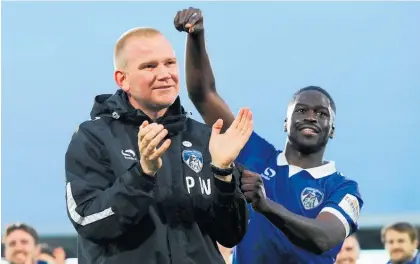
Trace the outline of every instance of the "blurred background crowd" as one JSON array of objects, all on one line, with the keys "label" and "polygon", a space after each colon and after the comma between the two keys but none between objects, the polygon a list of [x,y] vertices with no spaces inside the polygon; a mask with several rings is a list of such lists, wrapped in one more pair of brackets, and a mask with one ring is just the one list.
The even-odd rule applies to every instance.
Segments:
[{"label": "blurred background crowd", "polygon": [[[183,75],[185,35],[174,30],[173,18],[177,10],[191,6],[199,8],[204,12],[208,50],[211,57],[220,94],[228,101],[233,112],[243,106],[249,106],[253,111],[256,131],[281,149],[286,139],[282,127],[288,101],[297,89],[310,85],[320,86],[329,91],[337,105],[336,137],[330,144],[326,156],[337,163],[339,170],[359,183],[365,204],[360,219],[360,232],[347,239],[336,263],[385,263],[391,258],[402,258],[419,246],[417,231],[420,226],[420,203],[417,194],[420,184],[418,173],[420,119],[416,113],[420,91],[420,35],[418,29],[420,22],[420,2],[213,2],[123,2],[2,2],[2,108],[2,193],[1,223],[3,259],[19,263],[29,257],[51,264],[76,263],[76,234],[67,217],[65,199],[64,155],[71,136],[78,124],[88,119],[94,96],[103,93],[113,93],[116,88],[113,79],[112,51],[117,38],[128,29],[139,26],[156,27],[171,40],[178,56],[182,81]],[[201,120],[183,89],[181,96],[184,105],[196,120]],[[232,249],[222,249],[228,263]]]},{"label": "blurred background crowd", "polygon": [[[417,252],[419,244],[419,229],[407,222],[397,222],[383,228],[380,233],[380,237],[385,249],[386,250],[362,250],[360,244],[359,238],[356,234],[348,237],[345,241],[340,252],[337,257],[336,264],[364,264],[387,263],[389,259],[394,263],[407,263]],[[77,263],[75,248],[76,238],[69,242],[66,249],[59,245],[60,241],[51,241],[50,244],[41,241],[37,231],[32,227],[23,223],[18,223],[7,226],[4,232],[2,247],[2,253],[3,263],[26,264],[39,262],[37,264],[64,264]],[[221,252],[224,257],[227,264],[232,263],[232,259],[233,249],[220,247]]]}]

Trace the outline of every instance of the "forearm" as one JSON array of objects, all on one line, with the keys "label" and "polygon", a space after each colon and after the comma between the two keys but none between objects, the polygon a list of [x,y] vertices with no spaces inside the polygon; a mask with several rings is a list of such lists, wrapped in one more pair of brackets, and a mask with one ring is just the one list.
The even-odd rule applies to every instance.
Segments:
[{"label": "forearm", "polygon": [[216,222],[212,229],[213,238],[219,242],[222,246],[231,248],[237,245],[242,239],[246,233],[248,221],[248,213],[246,199],[237,187],[235,182],[226,182],[216,179],[215,180],[216,189],[215,194],[214,213]]},{"label": "forearm", "polygon": [[216,91],[215,84],[215,80],[213,72],[211,67],[209,58],[206,50],[204,34],[204,30],[196,34],[187,34],[186,57],[186,82],[189,96],[195,100],[199,101],[204,100],[204,97],[209,93]]},{"label": "forearm", "polygon": [[268,205],[259,212],[264,215],[268,220],[283,232],[293,244],[304,249],[316,254],[321,254],[329,250],[338,244],[341,239],[342,241],[341,233],[336,231],[336,228],[328,222],[304,217],[293,213],[288,210],[283,206],[268,199],[267,204]]},{"label": "forearm", "polygon": [[225,101],[218,95],[216,90],[215,79],[205,45],[204,30],[194,35],[189,33],[187,37],[186,60],[186,80],[188,95],[194,105],[207,125],[213,125],[220,117],[224,122],[222,131],[225,131],[231,124],[235,118]]}]

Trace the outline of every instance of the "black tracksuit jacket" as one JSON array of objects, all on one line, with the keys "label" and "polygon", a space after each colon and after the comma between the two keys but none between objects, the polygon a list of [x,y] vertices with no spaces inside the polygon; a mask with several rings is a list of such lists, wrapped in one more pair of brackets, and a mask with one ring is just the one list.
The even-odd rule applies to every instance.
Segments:
[{"label": "black tracksuit jacket", "polygon": [[91,114],[92,120],[82,123],[72,137],[65,158],[66,182],[66,198],[68,215],[78,234],[78,254],[79,264],[113,263],[118,264],[209,264],[224,263],[216,242],[228,247],[233,247],[241,241],[247,229],[248,216],[245,198],[239,189],[240,170],[235,167],[233,183],[223,182],[214,178],[209,165],[211,160],[208,147],[211,128],[187,117],[178,99],[169,109],[167,114],[156,121],[167,128],[172,142],[170,147],[163,156],[163,166],[157,173],[156,177],[151,177],[142,173],[138,158],[137,134],[140,124],[145,120],[152,122],[142,111],[133,108],[128,102],[127,95],[120,90],[113,95],[97,95]]}]

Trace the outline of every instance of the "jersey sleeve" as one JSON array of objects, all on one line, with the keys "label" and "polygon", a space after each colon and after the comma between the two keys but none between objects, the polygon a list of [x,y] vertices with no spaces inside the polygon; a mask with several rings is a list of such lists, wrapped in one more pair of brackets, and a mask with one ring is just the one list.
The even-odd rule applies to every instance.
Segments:
[{"label": "jersey sleeve", "polygon": [[239,155],[236,160],[238,162],[242,164],[246,167],[251,170],[257,168],[258,164],[265,163],[274,155],[277,153],[275,147],[255,132],[253,132],[245,146],[241,151]]},{"label": "jersey sleeve", "polygon": [[334,214],[343,224],[345,228],[346,232],[346,237],[352,234],[358,230],[358,219],[363,205],[363,201],[359,191],[358,184],[354,181],[345,179],[342,183],[335,187],[329,196],[327,201],[325,202],[324,207],[320,212],[328,212]]}]

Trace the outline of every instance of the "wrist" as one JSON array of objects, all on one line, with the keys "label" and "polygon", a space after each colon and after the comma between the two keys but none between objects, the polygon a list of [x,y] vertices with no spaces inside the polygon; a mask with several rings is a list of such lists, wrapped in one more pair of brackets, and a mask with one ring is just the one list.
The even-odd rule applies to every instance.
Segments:
[{"label": "wrist", "polygon": [[255,207],[256,207],[255,210],[264,215],[270,212],[271,210],[271,209],[268,198],[263,198],[265,199],[261,199]]},{"label": "wrist", "polygon": [[188,37],[192,38],[194,40],[204,38],[204,29],[200,30],[195,32],[194,31],[190,33],[188,31]]},{"label": "wrist", "polygon": [[156,172],[158,171],[154,171],[147,169],[147,167],[140,163],[140,166],[143,174],[145,174],[151,177],[155,177],[156,176]]},{"label": "wrist", "polygon": [[232,181],[232,175],[224,176],[220,176],[215,174],[214,177],[219,180],[227,183],[231,183]]},{"label": "wrist", "polygon": [[201,49],[205,49],[206,45],[205,44],[204,30],[200,30],[202,31],[189,33],[187,35],[187,44],[188,42],[191,44],[196,47]]},{"label": "wrist", "polygon": [[213,166],[220,169],[228,169],[233,168],[233,164],[231,161],[230,163],[222,162],[212,161],[211,164]]},{"label": "wrist", "polygon": [[210,163],[212,173],[215,175],[222,177],[232,176],[231,175],[233,174],[233,168],[232,164],[228,165],[219,165],[216,163],[215,165],[212,161],[212,163]]},{"label": "wrist", "polygon": [[143,173],[147,175],[147,176],[154,177],[156,176],[156,170],[155,172],[151,171],[149,171],[142,169]]},{"label": "wrist", "polygon": [[220,167],[220,165],[216,165],[212,163],[211,164],[211,170],[215,177],[220,180],[227,182],[231,182],[234,168],[233,164],[227,165],[226,166],[222,165],[224,167]]}]

